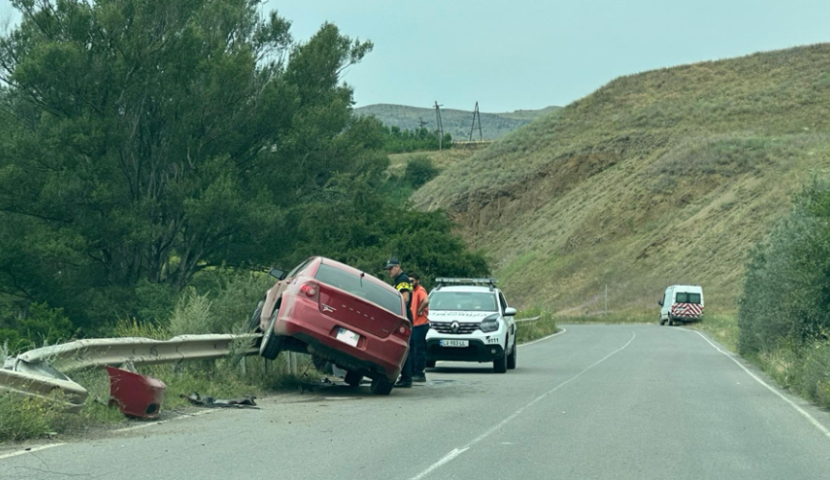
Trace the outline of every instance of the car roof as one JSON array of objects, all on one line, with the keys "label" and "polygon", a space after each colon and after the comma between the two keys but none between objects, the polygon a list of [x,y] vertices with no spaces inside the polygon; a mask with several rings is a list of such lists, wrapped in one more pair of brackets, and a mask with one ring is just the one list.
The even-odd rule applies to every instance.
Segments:
[{"label": "car roof", "polygon": [[672,287],[676,290],[682,290],[694,293],[695,292],[702,292],[702,287],[697,285],[673,285]]}]

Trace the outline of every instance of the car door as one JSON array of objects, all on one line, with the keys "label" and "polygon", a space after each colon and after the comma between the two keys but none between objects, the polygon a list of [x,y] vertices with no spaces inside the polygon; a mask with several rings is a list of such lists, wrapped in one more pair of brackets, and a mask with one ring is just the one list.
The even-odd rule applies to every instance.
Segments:
[{"label": "car door", "polygon": [[668,319],[668,314],[671,308],[673,301],[673,287],[667,287],[664,294],[663,300],[663,304],[661,307],[661,319]]},{"label": "car door", "polygon": [[[506,323],[508,328],[509,335],[512,340],[512,344],[515,344],[516,334],[516,326],[514,318],[511,316],[506,316],[505,313],[508,305],[501,291],[499,291],[498,296],[502,317]],[[505,345],[505,348],[509,347],[509,345]]]}]

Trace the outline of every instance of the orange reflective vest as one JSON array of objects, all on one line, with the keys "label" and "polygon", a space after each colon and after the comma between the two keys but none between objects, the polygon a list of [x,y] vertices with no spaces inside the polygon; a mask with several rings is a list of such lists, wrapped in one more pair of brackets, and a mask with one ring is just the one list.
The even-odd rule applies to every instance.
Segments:
[{"label": "orange reflective vest", "polygon": [[412,295],[411,310],[413,321],[413,326],[425,325],[429,323],[428,316],[428,307],[424,309],[422,315],[417,315],[418,308],[422,302],[428,295],[425,289],[419,285],[414,290]]}]

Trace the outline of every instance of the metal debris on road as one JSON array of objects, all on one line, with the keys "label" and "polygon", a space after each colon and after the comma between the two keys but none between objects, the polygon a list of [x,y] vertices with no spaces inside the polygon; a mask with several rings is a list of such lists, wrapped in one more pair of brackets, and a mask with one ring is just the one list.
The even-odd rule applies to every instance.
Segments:
[{"label": "metal debris on road", "polygon": [[191,404],[211,408],[259,408],[254,401],[256,397],[251,395],[232,399],[219,399],[209,396],[202,396],[195,392],[194,392],[189,395],[180,395],[181,398],[186,398]]}]

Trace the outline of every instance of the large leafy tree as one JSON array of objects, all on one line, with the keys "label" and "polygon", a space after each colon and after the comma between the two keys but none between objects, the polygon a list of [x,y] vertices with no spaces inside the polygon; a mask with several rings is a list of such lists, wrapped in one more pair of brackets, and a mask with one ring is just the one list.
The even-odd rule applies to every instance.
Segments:
[{"label": "large leafy tree", "polygon": [[27,302],[43,301],[62,306],[82,328],[121,313],[136,313],[142,291],[153,297],[159,288],[183,288],[199,270],[220,266],[247,266],[271,263],[293,248],[286,214],[298,199],[316,195],[337,174],[379,170],[384,161],[371,151],[382,143],[382,135],[368,122],[351,116],[352,90],[338,80],[342,71],[369,52],[372,43],[345,38],[334,25],[326,24],[307,43],[293,43],[288,22],[274,13],[262,18],[255,0],[13,0],[13,5],[24,14],[21,24],[0,41],[0,122],[0,284],[1,294]]}]

